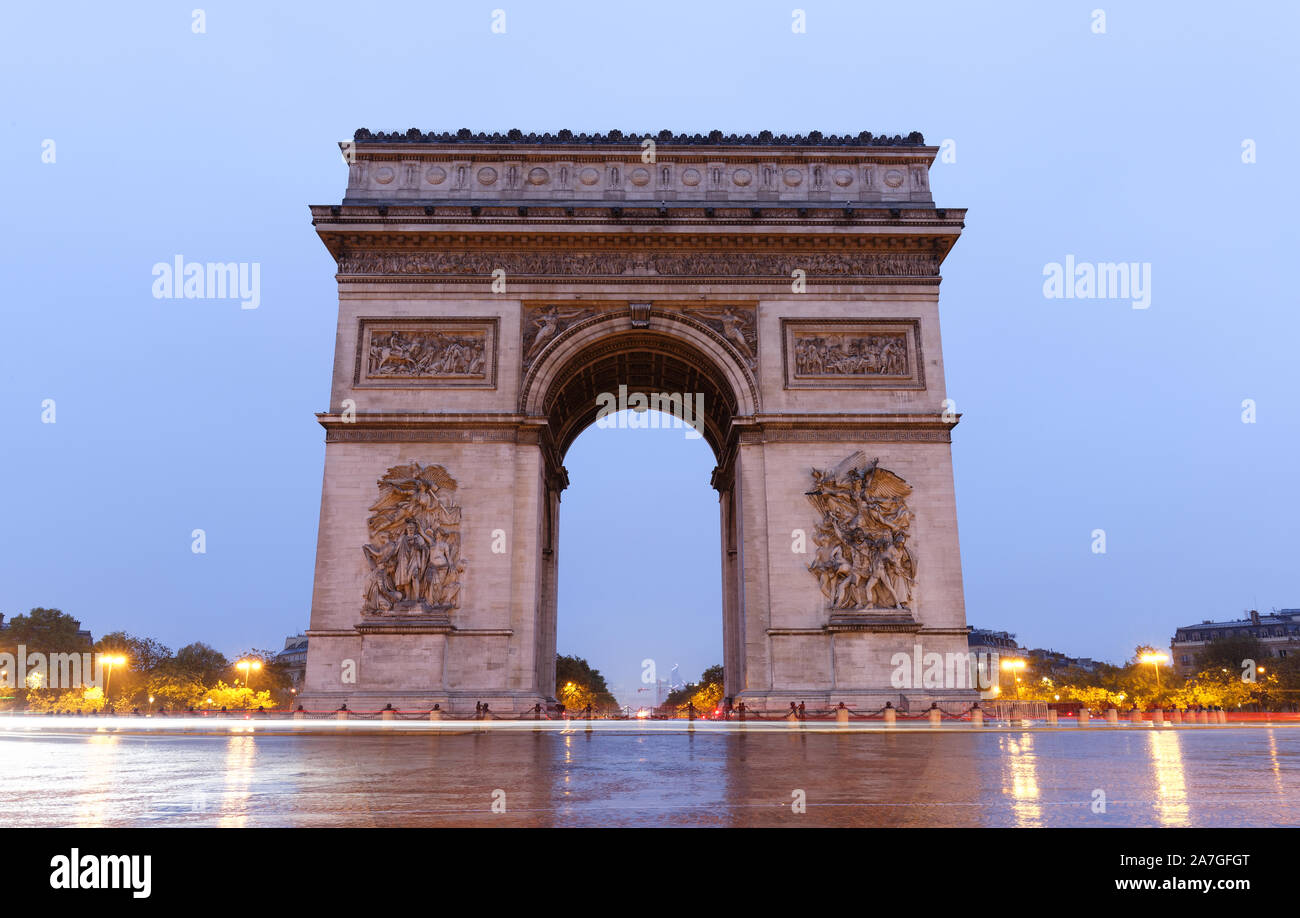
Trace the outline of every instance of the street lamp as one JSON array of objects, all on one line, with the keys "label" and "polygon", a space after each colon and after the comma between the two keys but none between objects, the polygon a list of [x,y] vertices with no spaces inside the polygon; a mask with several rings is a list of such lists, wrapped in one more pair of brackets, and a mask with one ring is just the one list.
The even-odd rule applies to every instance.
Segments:
[{"label": "street lamp", "polygon": [[1026,668],[1027,664],[1024,659],[1010,658],[1001,661],[1000,668],[1005,671],[1015,673]]},{"label": "street lamp", "polygon": [[114,665],[125,665],[127,661],[126,657],[121,655],[109,655],[104,658],[104,662],[108,665],[108,671],[105,682],[105,689],[104,693],[106,703],[109,696],[109,687],[111,683],[111,674]]},{"label": "street lamp", "polygon": [[1159,665],[1169,659],[1167,655],[1160,653],[1148,653],[1140,656],[1140,662],[1152,664],[1155,673],[1158,690],[1160,688],[1159,669]]},{"label": "street lamp", "polygon": [[242,671],[244,675],[245,686],[251,689],[250,680],[250,674],[259,670],[263,667],[260,660],[242,660],[236,663],[236,668]]}]

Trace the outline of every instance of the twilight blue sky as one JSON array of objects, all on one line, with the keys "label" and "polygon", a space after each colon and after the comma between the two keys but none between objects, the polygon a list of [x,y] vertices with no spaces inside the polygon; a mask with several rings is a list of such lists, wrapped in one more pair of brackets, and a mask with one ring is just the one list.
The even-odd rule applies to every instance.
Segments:
[{"label": "twilight blue sky", "polygon": [[[968,621],[1014,631],[1028,644],[1119,660],[1139,641],[1164,644],[1179,623],[1297,605],[1297,310],[1282,268],[1295,258],[1297,11],[1287,4],[1049,2],[888,4],[805,2],[807,34],[791,32],[793,2],[671,3],[205,3],[180,3],[8,5],[1,28],[4,301],[0,353],[0,613],[57,605],[92,628],[152,635],[175,647],[199,638],[227,651],[278,644],[307,625],[324,446],[313,412],[326,409],[337,306],[332,262],[312,230],[306,205],[340,200],[346,175],[335,144],[357,128],[573,131],[898,132],[956,141],[956,160],[931,172],[937,204],[970,208],[966,233],[944,265],[941,309],[949,393],[965,417],[953,438]],[[562,528],[560,649],[584,655],[616,684],[634,689],[643,657],[692,677],[721,658],[716,509],[709,448],[674,431],[587,430],[570,452]],[[151,266],[179,254],[196,261],[260,261],[262,303],[153,299]],[[1045,300],[1042,266],[1066,259],[1151,263],[1152,306],[1136,311],[1124,300]],[[191,554],[190,531],[207,530],[208,553]],[[207,34],[191,33],[191,9],[204,6]],[[506,9],[506,35],[489,31],[493,9]],[[1258,423],[1242,424],[1241,401],[1255,399]],[[1093,529],[1107,530],[1107,554],[1091,552]],[[53,398],[58,422],[41,424],[41,400]],[[1106,10],[1106,34],[1091,32],[1093,8]],[[1257,142],[1258,163],[1241,162],[1245,138]],[[56,163],[40,161],[44,139],[56,141]]]}]

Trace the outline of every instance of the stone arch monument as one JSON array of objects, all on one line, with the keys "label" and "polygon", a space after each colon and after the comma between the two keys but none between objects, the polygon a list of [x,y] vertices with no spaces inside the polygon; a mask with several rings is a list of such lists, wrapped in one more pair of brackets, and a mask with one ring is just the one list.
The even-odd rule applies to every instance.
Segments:
[{"label": "stone arch monument", "polygon": [[726,693],[756,708],[785,709],[790,701],[878,708],[884,700],[974,697],[966,686],[927,679],[933,658],[966,660],[966,633],[950,451],[955,415],[946,401],[938,319],[939,267],[962,230],[965,210],[935,207],[927,174],[937,152],[919,137],[745,135],[425,134],[413,129],[401,134],[358,133],[342,146],[350,177],[342,203],[312,207],[313,224],[337,264],[339,310],[330,410],[318,416],[326,432],[326,455],[304,702],[314,708],[470,710],[480,700],[503,712],[528,710],[554,693],[559,525],[566,448],[608,405],[659,408],[691,425],[718,457],[711,481],[719,496]]}]

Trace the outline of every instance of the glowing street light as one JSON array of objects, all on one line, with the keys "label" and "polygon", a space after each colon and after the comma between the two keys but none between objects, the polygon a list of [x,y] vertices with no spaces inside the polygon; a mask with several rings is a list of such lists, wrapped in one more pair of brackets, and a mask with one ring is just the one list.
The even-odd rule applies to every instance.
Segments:
[{"label": "glowing street light", "polygon": [[[1016,673],[1026,668],[1027,664],[1024,659],[1015,658],[1001,659],[1000,666],[1001,670]],[[1019,677],[1015,675],[1015,681],[1019,682]]]},{"label": "glowing street light", "polygon": [[1139,658],[1140,663],[1151,663],[1155,672],[1158,690],[1160,686],[1159,665],[1169,659],[1167,655],[1160,653],[1142,654]]},{"label": "glowing street light", "polygon": [[259,671],[262,667],[262,661],[253,659],[255,660],[242,660],[236,663],[235,667],[243,672],[244,676],[245,686],[251,689],[250,680],[250,676],[252,672]]},{"label": "glowing street light", "polygon": [[109,686],[111,682],[111,676],[114,665],[120,666],[127,664],[127,657],[120,655],[108,655],[103,658],[108,667],[108,671],[105,682],[105,688],[104,692],[105,700],[107,700],[109,695]]}]

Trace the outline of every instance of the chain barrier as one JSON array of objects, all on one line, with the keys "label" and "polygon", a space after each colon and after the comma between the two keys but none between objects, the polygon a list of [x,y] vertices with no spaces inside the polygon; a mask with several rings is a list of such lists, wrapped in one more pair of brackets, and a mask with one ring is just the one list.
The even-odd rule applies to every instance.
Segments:
[{"label": "chain barrier", "polygon": [[[687,714],[654,715],[649,718],[640,718],[633,715],[610,715],[561,712],[551,708],[530,708],[516,712],[502,713],[485,707],[472,714],[456,715],[440,709],[436,712],[449,721],[487,720],[504,722],[553,721],[634,721],[643,719],[660,720],[763,722],[790,721],[793,713],[795,722],[823,722],[836,720],[842,710],[851,721],[881,720],[887,710],[893,710],[898,720],[919,720],[928,718],[932,710],[938,710],[942,717],[952,720],[968,719],[976,704],[957,713],[936,706],[916,712],[904,711],[888,704],[870,711],[855,710],[847,706],[822,709],[761,710],[733,708],[717,717],[698,713],[693,717]],[[332,710],[306,709],[300,706],[296,709],[159,710],[126,714],[119,712],[73,712],[73,716],[104,718],[135,716],[188,717],[223,719],[335,719],[342,713],[349,719],[374,720],[390,715],[390,719],[407,721],[428,720],[434,710],[403,710],[390,707],[376,710],[355,710],[345,706]],[[55,716],[57,712],[11,712],[30,716]],[[988,719],[1000,719],[992,712],[981,708]]]}]

